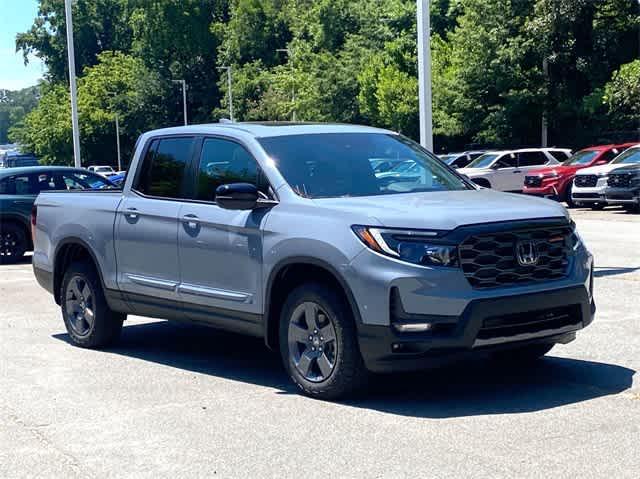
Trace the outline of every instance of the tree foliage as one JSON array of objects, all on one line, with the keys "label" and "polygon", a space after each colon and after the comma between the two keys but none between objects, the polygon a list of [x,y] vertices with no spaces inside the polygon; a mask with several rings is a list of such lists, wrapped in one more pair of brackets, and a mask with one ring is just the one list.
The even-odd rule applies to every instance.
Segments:
[{"label": "tree foliage", "polygon": [[[77,0],[74,4],[76,60],[81,76],[79,83],[82,132],[86,161],[113,159],[113,111],[121,113],[124,143],[129,149],[139,131],[156,126],[176,125],[182,123],[182,99],[180,88],[172,80],[187,80],[190,122],[207,122],[228,116],[228,84],[221,66],[232,66],[235,117],[240,120],[288,120],[358,122],[396,129],[414,138],[418,136],[417,65],[415,0],[100,0]],[[609,130],[637,130],[637,73],[639,14],[637,0],[433,0],[431,4],[434,126],[438,147],[461,148],[470,143],[497,145],[539,145],[542,116],[547,116],[551,143],[577,147],[606,137]],[[17,134],[53,162],[70,161],[68,143],[59,143],[68,132],[68,95],[61,85],[67,80],[63,0],[40,0],[39,12],[31,29],[17,37],[17,49],[40,56],[49,68],[39,107],[29,114]]]}]

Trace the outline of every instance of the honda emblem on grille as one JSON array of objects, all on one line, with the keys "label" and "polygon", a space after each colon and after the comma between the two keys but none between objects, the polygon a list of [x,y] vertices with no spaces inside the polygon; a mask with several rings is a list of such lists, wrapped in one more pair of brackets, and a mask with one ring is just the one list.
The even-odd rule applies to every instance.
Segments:
[{"label": "honda emblem on grille", "polygon": [[539,254],[535,242],[530,240],[525,240],[517,243],[516,248],[516,255],[518,262],[521,266],[533,266],[537,264],[539,259]]}]

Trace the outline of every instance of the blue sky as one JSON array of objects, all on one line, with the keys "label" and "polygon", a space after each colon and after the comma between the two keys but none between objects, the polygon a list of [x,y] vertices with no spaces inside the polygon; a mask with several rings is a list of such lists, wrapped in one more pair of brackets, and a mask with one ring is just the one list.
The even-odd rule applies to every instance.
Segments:
[{"label": "blue sky", "polygon": [[21,53],[15,53],[15,38],[17,33],[28,30],[37,14],[38,6],[38,0],[0,0],[0,89],[16,90],[36,84],[38,79],[42,77],[45,68],[37,57],[30,58],[29,66],[25,67]]}]

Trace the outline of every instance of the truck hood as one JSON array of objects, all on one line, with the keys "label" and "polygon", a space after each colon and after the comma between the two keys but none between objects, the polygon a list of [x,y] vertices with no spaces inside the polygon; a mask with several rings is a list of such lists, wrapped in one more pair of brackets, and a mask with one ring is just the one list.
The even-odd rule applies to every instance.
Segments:
[{"label": "truck hood", "polygon": [[581,175],[605,175],[615,169],[625,166],[624,164],[613,164],[609,163],[611,164],[596,166],[582,169],[576,174]]},{"label": "truck hood", "polygon": [[346,216],[356,224],[378,224],[388,227],[444,230],[452,230],[459,226],[475,224],[543,218],[558,217],[569,218],[565,208],[556,202],[540,198],[504,193],[488,189],[475,190],[401,194],[367,197],[319,199],[314,200],[319,206],[333,210],[342,217]]}]

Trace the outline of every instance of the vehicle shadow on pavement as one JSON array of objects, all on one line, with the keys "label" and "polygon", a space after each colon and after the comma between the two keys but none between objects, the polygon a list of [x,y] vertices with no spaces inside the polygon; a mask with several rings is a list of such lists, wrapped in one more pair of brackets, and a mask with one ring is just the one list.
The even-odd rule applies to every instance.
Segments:
[{"label": "vehicle shadow on pavement", "polygon": [[602,277],[613,276],[623,274],[633,273],[637,271],[640,271],[640,267],[596,267],[594,270],[594,276],[600,278],[598,277]]},{"label": "vehicle shadow on pavement", "polygon": [[[436,418],[445,418],[492,414],[508,414],[538,411],[619,393],[631,387],[635,371],[620,366],[596,362],[550,356],[525,369],[504,367],[485,359],[432,371],[408,374],[375,376],[369,389],[358,398],[342,402],[346,405],[406,416]],[[289,381],[281,365],[279,355],[268,350],[262,340],[218,331],[209,328],[170,322],[153,322],[124,327],[121,341],[108,352],[208,375],[230,379],[277,389],[283,394],[297,393],[296,389]],[[68,342],[68,334],[55,334],[55,338]]]}]

